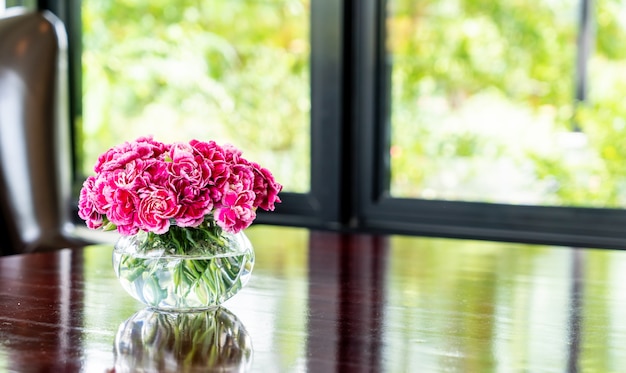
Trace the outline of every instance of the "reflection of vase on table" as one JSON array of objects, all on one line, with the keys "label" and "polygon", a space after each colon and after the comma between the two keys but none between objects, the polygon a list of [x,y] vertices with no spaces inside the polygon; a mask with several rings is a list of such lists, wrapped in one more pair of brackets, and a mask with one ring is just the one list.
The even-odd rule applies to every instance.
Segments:
[{"label": "reflection of vase on table", "polygon": [[100,156],[94,168],[96,175],[86,179],[81,190],[78,213],[90,229],[116,230],[122,235],[114,249],[114,268],[124,288],[137,299],[152,307],[178,311],[196,311],[216,306],[235,294],[248,281],[254,262],[252,246],[243,233],[256,217],[256,209],[273,210],[282,186],[276,182],[270,171],[243,158],[240,151],[231,146],[219,146],[214,141],[165,144],[147,137],[112,148]]},{"label": "reflection of vase on table", "polygon": [[140,371],[149,372],[203,372],[207,371],[236,372],[248,371],[252,362],[253,350],[250,338],[244,326],[236,316],[221,306],[204,312],[182,313],[171,313],[145,309],[136,313],[120,325],[114,343],[115,373]]}]

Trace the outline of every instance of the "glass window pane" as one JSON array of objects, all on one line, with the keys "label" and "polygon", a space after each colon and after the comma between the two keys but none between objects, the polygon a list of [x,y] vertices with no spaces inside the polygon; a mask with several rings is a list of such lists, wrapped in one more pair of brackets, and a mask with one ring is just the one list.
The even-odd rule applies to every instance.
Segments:
[{"label": "glass window pane", "polygon": [[[591,20],[595,29],[592,52],[585,56],[578,47],[581,0],[544,0],[529,2],[466,0],[389,0],[388,5],[388,50],[392,57],[392,96],[391,193],[397,197],[477,201],[515,204],[601,206],[626,206],[626,174],[623,169],[626,147],[621,145],[626,135],[626,107],[620,104],[626,84],[626,62],[626,52],[620,46],[626,41],[625,6],[618,1],[604,0],[595,2]],[[582,102],[576,100],[577,74],[587,83],[588,92],[581,91]],[[577,57],[589,64],[577,65]]]},{"label": "glass window pane", "polygon": [[309,17],[309,0],[238,1],[218,0],[203,2],[193,1],[147,0],[108,1],[84,0],[82,4],[83,30],[83,124],[79,131],[82,171],[89,174],[98,155],[111,146],[149,134],[162,142],[187,141],[193,138],[232,144],[243,150],[245,156],[272,170],[277,179],[291,192],[308,192],[310,185]]},{"label": "glass window pane", "polygon": [[[590,56],[587,72],[588,86],[586,101],[578,107],[576,113],[581,129],[586,135],[590,155],[582,163],[588,175],[586,184],[581,184],[577,191],[573,186],[565,190],[567,196],[579,203],[584,203],[584,199],[593,200],[601,205],[622,207],[626,206],[626,145],[626,109],[624,98],[626,90],[626,52],[623,47],[626,42],[626,3],[622,1],[600,0],[595,1],[594,18],[595,37],[592,42],[594,48]],[[575,175],[571,172],[565,175],[571,180]]]},{"label": "glass window pane", "polygon": [[35,9],[37,8],[37,4],[36,0],[0,0],[0,10],[7,8],[14,7],[23,7],[29,9]]}]

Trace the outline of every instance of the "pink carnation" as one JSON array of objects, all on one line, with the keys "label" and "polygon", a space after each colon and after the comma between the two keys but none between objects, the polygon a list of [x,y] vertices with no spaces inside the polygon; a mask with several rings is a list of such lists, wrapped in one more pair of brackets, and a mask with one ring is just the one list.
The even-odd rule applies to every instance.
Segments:
[{"label": "pink carnation", "polygon": [[226,192],[222,200],[222,205],[217,210],[216,220],[217,224],[227,232],[236,233],[248,227],[252,223],[256,216],[251,204],[254,199],[253,191],[246,191],[239,193],[231,190],[231,191]]},{"label": "pink carnation", "polygon": [[109,221],[117,226],[126,225],[132,225],[136,218],[136,213],[140,200],[138,195],[132,190],[118,188],[114,190],[111,195],[112,199],[110,204],[111,206],[107,214]]},{"label": "pink carnation", "polygon": [[282,185],[276,182],[270,171],[255,164],[253,164],[255,173],[254,185],[253,189],[255,196],[254,206],[259,207],[267,211],[273,211],[275,207],[275,203],[281,203],[278,193],[282,190]]},{"label": "pink carnation", "polygon": [[139,229],[137,225],[131,224],[127,224],[129,225],[123,225],[117,226],[117,232],[121,234],[127,236],[134,235],[138,233]]},{"label": "pink carnation", "polygon": [[248,227],[256,217],[256,207],[273,211],[275,203],[280,202],[278,195],[282,188],[268,170],[243,158],[241,151],[230,145],[221,146],[212,141],[206,142],[192,140],[188,143],[163,144],[148,137],[142,137],[133,142],[126,142],[108,150],[100,156],[94,168],[96,175],[86,178],[80,193],[79,204],[79,215],[86,223],[89,228],[96,229],[112,223],[122,235],[132,235],[141,230],[161,234],[167,232],[172,222],[182,227],[198,227],[209,215],[223,229],[230,232],[238,232]]},{"label": "pink carnation", "polygon": [[96,202],[98,198],[97,194],[95,192],[95,176],[89,176],[85,181],[80,192],[79,203],[79,209],[78,214],[81,219],[85,220],[87,226],[91,229],[97,229],[103,226],[103,217],[96,207]]},{"label": "pink carnation", "polygon": [[196,155],[193,148],[186,144],[174,144],[171,148],[169,154],[171,162],[167,163],[170,176],[172,180],[183,180],[199,188],[203,187],[209,183],[212,172],[210,166],[201,155]]},{"label": "pink carnation", "polygon": [[225,156],[225,152],[223,148],[218,145],[213,141],[208,142],[201,142],[193,139],[190,144],[200,156],[205,164],[210,168],[211,172],[210,178],[208,181],[208,186],[210,190],[210,196],[213,201],[220,201],[227,186],[226,185],[231,173],[231,168],[227,162]]},{"label": "pink carnation", "polygon": [[158,234],[164,233],[168,231],[170,224],[170,220],[178,213],[179,207],[177,203],[176,194],[171,190],[158,186],[150,186],[140,191],[140,198],[138,203],[136,220],[142,229]]},{"label": "pink carnation", "polygon": [[164,152],[167,148],[165,144],[155,141],[150,138],[141,138],[131,143],[127,142],[110,149],[99,157],[94,169],[96,173],[113,170],[117,168],[121,168],[134,159],[148,159],[157,157]]},{"label": "pink carnation", "polygon": [[210,192],[208,188],[202,187],[198,187],[190,183],[186,180],[180,180],[174,184],[178,193],[180,209],[177,215],[175,216],[176,224],[182,227],[195,227],[199,225],[203,222],[205,216],[211,213],[214,205],[213,201],[210,196]]}]

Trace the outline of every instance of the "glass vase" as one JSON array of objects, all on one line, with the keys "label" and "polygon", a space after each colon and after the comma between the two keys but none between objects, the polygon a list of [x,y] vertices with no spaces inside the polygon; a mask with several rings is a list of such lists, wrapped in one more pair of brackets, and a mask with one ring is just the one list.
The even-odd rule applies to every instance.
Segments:
[{"label": "glass vase", "polygon": [[253,247],[243,231],[233,234],[217,228],[210,231],[199,229],[172,226],[167,234],[160,235],[143,232],[130,236],[122,236],[115,245],[113,253],[113,264],[115,272],[123,288],[133,297],[147,306],[160,310],[181,312],[206,310],[218,306],[239,292],[249,281],[255,260]]}]

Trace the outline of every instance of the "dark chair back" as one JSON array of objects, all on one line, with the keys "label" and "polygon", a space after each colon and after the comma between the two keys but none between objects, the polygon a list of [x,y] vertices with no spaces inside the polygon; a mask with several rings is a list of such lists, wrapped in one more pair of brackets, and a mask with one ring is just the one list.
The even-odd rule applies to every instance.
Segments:
[{"label": "dark chair back", "polygon": [[71,222],[69,218],[71,211],[71,147],[69,133],[67,62],[67,37],[63,23],[50,12],[26,12],[21,10],[3,14],[0,19],[0,211],[4,225],[1,251],[2,255],[78,246],[82,243],[70,237]]}]

